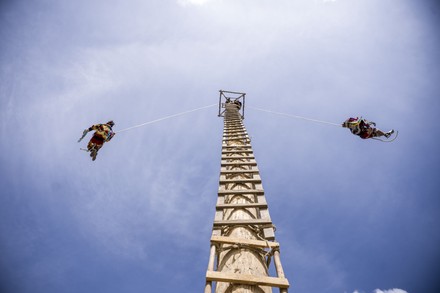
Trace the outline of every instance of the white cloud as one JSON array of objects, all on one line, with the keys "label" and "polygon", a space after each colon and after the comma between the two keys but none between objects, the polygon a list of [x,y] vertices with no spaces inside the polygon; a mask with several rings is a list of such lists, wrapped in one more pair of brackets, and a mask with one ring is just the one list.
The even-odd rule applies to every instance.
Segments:
[{"label": "white cloud", "polygon": [[[395,288],[386,290],[377,289],[372,293],[408,293],[407,291],[400,289]],[[356,290],[352,293],[361,293],[361,291]]]},{"label": "white cloud", "polygon": [[400,289],[395,288],[393,289],[385,290],[385,291],[378,289],[375,290],[374,293],[408,293],[407,291]]}]

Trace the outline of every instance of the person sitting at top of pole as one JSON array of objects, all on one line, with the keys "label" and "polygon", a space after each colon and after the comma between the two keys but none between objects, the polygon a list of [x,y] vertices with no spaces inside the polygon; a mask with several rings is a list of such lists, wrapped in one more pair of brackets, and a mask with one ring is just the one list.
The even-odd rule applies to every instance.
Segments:
[{"label": "person sitting at top of pole", "polygon": [[238,100],[237,99],[233,101],[231,101],[231,98],[226,98],[226,103],[232,103],[236,105],[237,105],[238,110],[240,110],[242,105],[242,103]]},{"label": "person sitting at top of pole", "polygon": [[87,151],[91,153],[90,156],[94,162],[98,152],[105,142],[107,142],[111,140],[115,134],[111,128],[116,124],[112,121],[108,121],[107,123],[103,124],[97,124],[93,125],[87,129],[84,130],[82,137],[77,141],[79,142],[86,136],[88,132],[95,130],[95,132],[89,142],[87,146]]},{"label": "person sitting at top of pole", "polygon": [[347,128],[355,135],[358,135],[360,138],[365,139],[383,136],[388,138],[394,133],[393,129],[387,132],[383,132],[381,129],[375,128],[376,124],[375,122],[368,121],[365,119],[356,117],[356,118],[351,117],[342,123],[342,127]]}]

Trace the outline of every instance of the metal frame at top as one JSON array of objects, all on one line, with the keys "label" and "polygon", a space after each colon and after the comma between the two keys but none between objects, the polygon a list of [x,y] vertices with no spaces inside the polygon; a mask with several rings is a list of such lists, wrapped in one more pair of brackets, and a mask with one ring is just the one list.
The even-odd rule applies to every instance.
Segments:
[{"label": "metal frame at top", "polygon": [[240,101],[242,105],[240,110],[239,111],[242,118],[243,119],[244,119],[245,99],[245,97],[246,93],[237,92],[231,91],[219,90],[220,94],[219,99],[219,108],[218,117],[224,117],[225,109],[222,112],[222,108],[225,108],[225,104],[227,100],[238,101]]}]

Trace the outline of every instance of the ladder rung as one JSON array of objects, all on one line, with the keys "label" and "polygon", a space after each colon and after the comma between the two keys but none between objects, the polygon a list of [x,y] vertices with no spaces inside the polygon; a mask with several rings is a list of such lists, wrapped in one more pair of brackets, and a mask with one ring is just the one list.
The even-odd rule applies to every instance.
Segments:
[{"label": "ladder rung", "polygon": [[244,125],[243,125],[241,120],[238,120],[232,123],[228,123],[224,124],[224,129],[227,130],[234,128],[244,128]]},{"label": "ladder rung", "polygon": [[266,208],[268,207],[267,203],[241,203],[239,204],[218,204],[216,207],[216,209],[224,209],[231,208],[229,209],[238,208]]},{"label": "ladder rung", "polygon": [[269,248],[279,247],[279,243],[278,242],[268,241],[249,239],[245,239],[232,237],[222,236],[212,236],[211,238],[211,242],[217,243],[228,244],[244,244],[249,245],[254,247]]},{"label": "ladder rung", "polygon": [[218,195],[235,194],[264,194],[264,190],[262,189],[239,189],[235,190],[220,190],[218,191]]},{"label": "ladder rung", "polygon": [[225,142],[223,142],[222,145],[222,147],[246,147],[251,148],[251,147],[250,143],[246,142],[242,144],[237,144],[236,141],[233,145],[229,145]]},{"label": "ladder rung", "polygon": [[250,166],[256,166],[257,164],[257,162],[225,162],[223,163],[222,161],[221,165],[222,167],[231,166],[243,165]]},{"label": "ladder rung", "polygon": [[206,278],[207,281],[214,281],[219,282],[234,283],[250,285],[255,285],[275,287],[282,288],[289,288],[289,283],[287,279],[274,277],[260,276],[249,275],[229,273],[211,271],[207,271]]},{"label": "ladder rung", "polygon": [[228,138],[223,138],[223,141],[227,141],[242,140],[248,140],[250,141],[249,137],[244,136],[246,137],[242,137]]},{"label": "ladder rung", "polygon": [[225,145],[221,147],[226,148],[243,148],[252,149],[252,146],[250,145]]},{"label": "ladder rung", "polygon": [[262,182],[261,179],[220,179],[219,183],[223,184],[232,183],[260,183]]},{"label": "ladder rung", "polygon": [[245,132],[240,131],[238,132],[229,133],[225,133],[224,132],[223,137],[244,137],[242,136],[248,137],[248,134]]},{"label": "ladder rung", "polygon": [[232,151],[222,151],[222,154],[227,154],[242,153],[253,153],[253,151],[251,150],[236,150]]},{"label": "ladder rung", "polygon": [[249,136],[224,136],[223,135],[222,140],[226,141],[235,140],[245,139],[249,139]]},{"label": "ladder rung", "polygon": [[233,159],[255,159],[255,157],[253,156],[222,156],[221,158],[222,160]]},{"label": "ladder rung", "polygon": [[252,173],[256,174],[254,173],[259,173],[259,170],[257,169],[253,170],[221,170],[220,173],[223,174],[244,174],[248,173],[248,174]]},{"label": "ladder rung", "polygon": [[247,136],[247,131],[240,129],[236,129],[238,130],[228,130],[223,132],[224,135],[231,135],[246,134]]},{"label": "ladder rung", "polygon": [[248,219],[246,220],[222,220],[214,221],[214,226],[233,225],[272,225],[272,224],[271,220],[263,219]]}]

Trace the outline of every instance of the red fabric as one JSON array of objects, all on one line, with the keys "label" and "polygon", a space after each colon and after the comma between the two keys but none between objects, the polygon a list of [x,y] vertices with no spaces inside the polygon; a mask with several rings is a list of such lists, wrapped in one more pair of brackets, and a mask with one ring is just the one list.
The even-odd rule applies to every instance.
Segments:
[{"label": "red fabric", "polygon": [[95,135],[91,138],[90,142],[97,145],[103,145],[104,143],[104,139],[100,136]]}]

